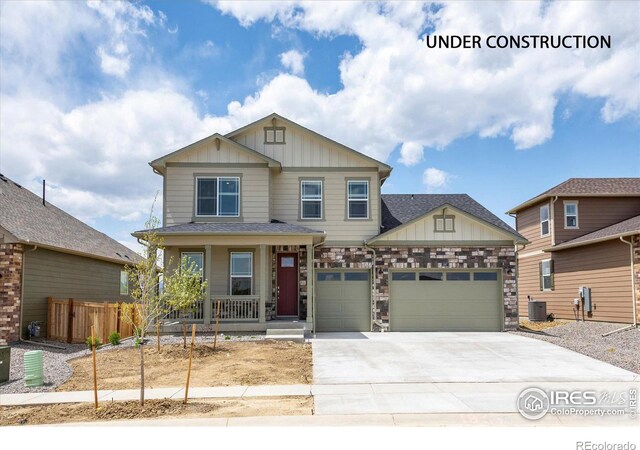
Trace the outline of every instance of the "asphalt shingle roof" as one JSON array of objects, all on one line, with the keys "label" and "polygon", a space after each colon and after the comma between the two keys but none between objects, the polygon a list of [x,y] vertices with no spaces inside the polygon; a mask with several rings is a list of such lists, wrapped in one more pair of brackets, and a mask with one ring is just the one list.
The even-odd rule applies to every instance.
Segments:
[{"label": "asphalt shingle roof", "polygon": [[488,210],[472,198],[466,194],[381,194],[382,204],[382,224],[381,233],[385,233],[444,205],[448,204],[520,238],[526,240],[511,227]]},{"label": "asphalt shingle roof", "polygon": [[[154,231],[161,234],[203,233],[252,233],[313,234],[323,234],[324,232],[307,228],[302,226],[282,222],[260,223],[252,223],[230,222],[219,223],[211,222],[198,222],[194,223],[187,223],[154,229]],[[134,235],[144,233],[145,230],[141,230],[134,233]]]},{"label": "asphalt shingle roof", "polygon": [[528,200],[509,211],[510,213],[515,212],[551,196],[613,196],[617,195],[624,196],[640,196],[640,178],[571,178],[566,181],[555,186],[533,198]]},{"label": "asphalt shingle roof", "polygon": [[0,174],[0,225],[19,240],[33,244],[37,244],[104,258],[130,263],[137,261],[140,257],[135,252],[106,235],[89,226],[48,202],[44,205],[40,197],[4,176]]},{"label": "asphalt shingle roof", "polygon": [[[595,231],[579,237],[559,244],[555,247],[571,247],[579,245],[585,245],[593,241],[605,240],[608,238],[614,238],[622,235],[626,235],[636,233],[640,233],[640,215],[636,216]],[[551,246],[551,250],[555,248]]]}]

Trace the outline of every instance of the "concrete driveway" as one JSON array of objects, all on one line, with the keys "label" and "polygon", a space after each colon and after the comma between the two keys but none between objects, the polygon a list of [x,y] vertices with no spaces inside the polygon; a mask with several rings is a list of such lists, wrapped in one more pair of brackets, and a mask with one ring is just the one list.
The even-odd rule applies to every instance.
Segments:
[{"label": "concrete driveway", "polygon": [[505,413],[517,414],[516,402],[520,392],[529,387],[538,387],[545,390],[564,389],[594,389],[598,391],[620,392],[639,387],[640,376],[630,372],[549,343],[506,333],[323,333],[312,340],[313,351],[314,401],[315,413],[321,415],[346,414]]},{"label": "concrete driveway", "polygon": [[444,332],[440,333],[322,333],[312,340],[314,384],[372,383],[447,382],[600,381],[632,381],[639,375],[549,343],[506,333],[495,333]]}]

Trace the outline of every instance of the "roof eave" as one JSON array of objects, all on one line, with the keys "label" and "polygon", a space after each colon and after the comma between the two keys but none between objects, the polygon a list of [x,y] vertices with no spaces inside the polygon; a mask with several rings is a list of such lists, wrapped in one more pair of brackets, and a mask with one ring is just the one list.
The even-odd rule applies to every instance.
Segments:
[{"label": "roof eave", "polygon": [[[54,246],[50,245],[27,240],[22,240],[21,238],[20,243],[27,245],[33,246],[50,250],[84,257],[94,259],[110,262],[122,265],[133,264],[137,263],[136,259],[127,259],[111,258],[106,256],[89,253],[61,247]],[[136,258],[143,258],[140,256],[136,256]]]},{"label": "roof eave", "polygon": [[[198,232],[155,232],[159,236],[245,236],[249,235],[272,236],[325,236],[326,232],[258,232],[254,231],[240,232],[219,232],[202,231]],[[137,238],[141,238],[145,236],[145,231],[137,231],[130,234]]]},{"label": "roof eave", "polygon": [[635,235],[640,234],[640,230],[631,231],[622,233],[619,233],[605,237],[587,240],[574,243],[569,242],[565,244],[559,244],[555,246],[546,248],[543,249],[543,252],[549,252],[560,251],[573,248],[605,242],[607,241]]}]

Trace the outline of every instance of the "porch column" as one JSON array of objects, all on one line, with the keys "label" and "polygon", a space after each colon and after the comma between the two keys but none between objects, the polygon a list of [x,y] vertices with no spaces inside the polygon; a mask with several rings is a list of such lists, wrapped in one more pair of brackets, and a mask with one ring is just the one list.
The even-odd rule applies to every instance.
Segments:
[{"label": "porch column", "polygon": [[313,323],[314,297],[314,265],[313,244],[307,244],[306,247],[307,259],[306,263],[307,267],[307,320],[306,318],[307,323]]},{"label": "porch column", "polygon": [[204,314],[204,324],[210,324],[212,315],[211,301],[212,279],[213,270],[212,263],[212,245],[205,245],[205,260],[204,264],[205,274],[205,279],[207,283],[205,291],[204,308],[203,312]]},{"label": "porch column", "polygon": [[267,247],[264,243],[259,246],[260,262],[260,277],[259,296],[260,294],[259,303],[259,323],[266,323],[266,315],[265,311],[266,307],[266,300],[268,293],[268,288],[270,283],[271,277],[267,272],[267,254],[266,256]]}]

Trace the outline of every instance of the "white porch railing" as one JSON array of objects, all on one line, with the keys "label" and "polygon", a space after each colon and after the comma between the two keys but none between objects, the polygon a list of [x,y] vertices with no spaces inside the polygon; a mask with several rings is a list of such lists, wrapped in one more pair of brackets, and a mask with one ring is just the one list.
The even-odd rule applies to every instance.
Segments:
[{"label": "white porch railing", "polygon": [[211,299],[212,322],[215,321],[217,302],[220,301],[220,321],[258,321],[259,315],[260,296],[256,295],[250,295],[222,296],[214,295]]},{"label": "white porch railing", "polygon": [[194,304],[193,308],[191,308],[184,310],[172,310],[167,313],[164,320],[185,320],[188,322],[203,322],[204,316],[204,300],[200,300]]}]

